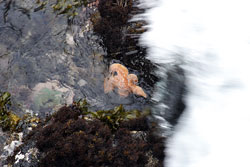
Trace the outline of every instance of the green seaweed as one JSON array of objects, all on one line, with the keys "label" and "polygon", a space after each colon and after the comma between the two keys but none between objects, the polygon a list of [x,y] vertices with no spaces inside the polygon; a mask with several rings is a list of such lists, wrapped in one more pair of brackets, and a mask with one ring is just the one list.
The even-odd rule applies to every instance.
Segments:
[{"label": "green seaweed", "polygon": [[11,104],[11,94],[8,92],[0,92],[0,126],[2,127],[3,131],[8,131],[6,130],[15,131],[17,126],[17,125],[20,120],[20,118],[15,114],[8,110],[8,106],[12,105]]},{"label": "green seaweed", "polygon": [[[69,17],[73,17],[77,15],[78,15],[77,10],[77,8],[84,6],[88,6],[87,5],[89,2],[89,0],[56,0],[56,2],[52,5],[51,6],[56,14],[58,15],[65,14]],[[36,10],[34,11],[38,11],[44,9],[46,5],[51,1],[49,0],[45,0],[41,1],[39,0],[37,1],[38,7],[34,9]]]},{"label": "green seaweed", "polygon": [[40,120],[38,117],[30,115],[31,114],[26,114],[22,117],[20,117],[8,109],[9,106],[11,106],[11,94],[8,92],[0,92],[0,127],[1,127],[3,131],[19,132],[21,131],[25,128],[29,126],[34,127],[36,127]]},{"label": "green seaweed", "polygon": [[79,107],[82,112],[82,115],[86,116],[84,117],[85,119],[94,118],[99,120],[103,122],[107,125],[109,126],[109,127],[112,131],[116,131],[119,127],[122,122],[138,118],[144,116],[149,115],[150,113],[150,111],[142,111],[144,112],[137,110],[129,110],[129,111],[124,109],[123,105],[120,105],[110,110],[101,110],[95,111],[93,112],[88,110],[89,105],[86,100],[79,100],[75,105]]},{"label": "green seaweed", "polygon": [[47,0],[45,1],[36,0],[38,1],[36,3],[39,5],[34,9],[34,13],[35,12],[39,11],[45,8],[48,2]]},{"label": "green seaweed", "polygon": [[87,101],[86,99],[81,100],[83,99],[81,99],[79,100],[78,101],[73,103],[73,107],[74,106],[78,107],[81,111],[83,115],[89,114],[90,112],[89,113],[88,108],[90,105]]}]

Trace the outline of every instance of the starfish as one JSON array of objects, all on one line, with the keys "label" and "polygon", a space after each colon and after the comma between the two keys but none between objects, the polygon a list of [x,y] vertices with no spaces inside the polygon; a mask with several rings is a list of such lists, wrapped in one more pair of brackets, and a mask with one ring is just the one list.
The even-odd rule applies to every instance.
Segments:
[{"label": "starfish", "polygon": [[145,97],[146,98],[147,96],[141,87],[137,86],[138,82],[138,77],[134,74],[129,74],[128,69],[124,66],[120,64],[116,63],[114,64],[112,64],[109,68],[109,75],[104,80],[104,92],[107,93],[113,91],[116,87],[118,90],[118,94],[123,97],[126,97],[131,93],[141,96]]}]

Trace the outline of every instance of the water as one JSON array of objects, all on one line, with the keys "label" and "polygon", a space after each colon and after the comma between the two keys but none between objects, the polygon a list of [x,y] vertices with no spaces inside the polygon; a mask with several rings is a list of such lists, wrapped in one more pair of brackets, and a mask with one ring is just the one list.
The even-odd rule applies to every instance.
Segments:
[{"label": "water", "polygon": [[[50,114],[58,110],[59,107],[72,104],[73,100],[86,99],[91,106],[91,110],[108,110],[122,104],[126,110],[134,109],[143,110],[148,106],[149,99],[132,95],[126,98],[119,97],[116,93],[105,94],[103,88],[104,78],[108,73],[108,65],[114,63],[121,63],[127,66],[130,73],[138,74],[139,84],[145,91],[149,97],[151,96],[152,86],[154,78],[151,74],[151,63],[144,58],[144,50],[137,50],[138,46],[133,46],[131,50],[126,51],[126,57],[119,59],[115,59],[107,54],[105,47],[101,45],[102,39],[93,30],[93,26],[91,22],[92,14],[98,15],[96,7],[79,7],[75,10],[79,14],[73,18],[68,18],[66,14],[61,15],[57,15],[51,6],[55,4],[58,0],[49,0],[47,5],[42,8],[35,1],[25,0],[0,0],[0,91],[9,91],[12,96],[12,102],[11,111],[20,116],[28,113],[35,114],[40,118],[44,118],[46,114]],[[9,136],[8,133],[0,131],[0,155],[3,153],[3,148]],[[123,27],[131,27],[137,23],[129,23]],[[136,41],[132,41],[128,39],[132,44],[137,45]],[[0,167],[4,159],[0,157]]]},{"label": "water", "polygon": [[[186,107],[177,124],[171,137],[166,143],[167,148],[166,150],[165,166],[172,167],[240,166],[250,166],[250,161],[248,156],[250,152],[249,138],[250,116],[248,103],[250,95],[249,61],[250,49],[250,24],[249,20],[250,12],[248,8],[248,1],[244,0],[235,1],[195,0],[159,0],[154,3],[147,1],[143,1],[147,7],[151,5],[144,16],[149,23],[148,27],[149,31],[145,33],[141,39],[142,44],[149,47],[148,58],[157,63],[165,69],[171,69],[173,65],[177,65],[183,69],[186,77],[185,83],[187,88],[187,92],[184,100]],[[154,113],[163,117],[165,116],[155,106]],[[171,127],[167,121],[165,121],[165,131],[168,131]],[[159,99],[159,92],[155,94],[155,99]],[[159,75],[162,71],[159,69]],[[166,91],[170,91],[165,87]]]},{"label": "water", "polygon": [[[114,94],[108,95],[103,92],[103,81],[108,68],[108,63],[105,62],[104,57],[107,54],[104,47],[100,46],[101,38],[94,33],[90,19],[92,13],[94,13],[96,8],[87,8],[81,7],[77,8],[78,15],[73,19],[68,19],[66,15],[56,15],[51,6],[57,1],[51,0],[40,11],[36,2],[11,0],[9,1],[0,1],[0,90],[5,91],[9,91],[12,95],[14,103],[12,109],[19,115],[23,115],[26,109],[31,110],[43,117],[46,114],[56,110],[61,106],[65,104],[71,104],[73,100],[78,100],[85,97],[94,109],[110,109],[120,104],[124,104],[127,109],[143,109],[146,102],[145,99],[132,97],[127,99],[119,98]],[[141,73],[135,70],[129,72]]]}]

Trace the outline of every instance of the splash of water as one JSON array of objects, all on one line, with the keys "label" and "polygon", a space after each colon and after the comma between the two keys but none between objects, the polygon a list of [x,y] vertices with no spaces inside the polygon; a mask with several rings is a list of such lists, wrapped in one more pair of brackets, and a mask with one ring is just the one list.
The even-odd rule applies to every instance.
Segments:
[{"label": "splash of water", "polygon": [[[166,152],[168,156],[165,161],[165,166],[172,167],[198,167],[225,166],[230,167],[238,166],[245,167],[250,166],[250,135],[249,131],[250,123],[249,101],[250,97],[250,79],[249,75],[250,69],[249,61],[250,49],[250,24],[249,20],[250,12],[247,0],[219,0],[160,0],[155,2],[152,8],[148,10],[145,15],[149,25],[149,31],[144,34],[141,39],[142,43],[149,47],[149,51],[148,58],[153,61],[163,66],[180,63],[186,74],[186,83],[188,92],[185,98],[186,108],[184,113],[181,117],[173,135],[168,143]],[[149,5],[149,1],[145,0],[142,4]]]}]

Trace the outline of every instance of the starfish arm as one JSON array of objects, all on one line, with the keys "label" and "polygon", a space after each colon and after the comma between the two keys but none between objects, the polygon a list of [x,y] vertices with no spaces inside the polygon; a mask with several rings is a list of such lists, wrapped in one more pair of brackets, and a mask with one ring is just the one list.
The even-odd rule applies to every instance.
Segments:
[{"label": "starfish arm", "polygon": [[132,92],[137,95],[142,96],[146,98],[147,98],[147,94],[144,92],[142,88],[138,86],[134,86],[133,88],[132,86]]},{"label": "starfish arm", "polygon": [[109,69],[110,73],[112,71],[117,71],[117,72],[126,76],[128,75],[128,69],[124,66],[120,64],[116,63],[114,64],[112,64]]},{"label": "starfish arm", "polygon": [[104,81],[104,92],[107,93],[113,91],[114,87],[111,81],[107,78],[105,78]]}]

